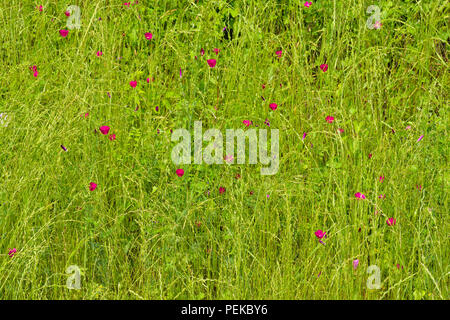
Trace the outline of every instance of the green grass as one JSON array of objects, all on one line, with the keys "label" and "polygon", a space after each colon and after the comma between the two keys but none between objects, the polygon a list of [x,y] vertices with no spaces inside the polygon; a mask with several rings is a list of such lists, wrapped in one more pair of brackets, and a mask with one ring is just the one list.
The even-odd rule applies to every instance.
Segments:
[{"label": "green grass", "polygon": [[[160,1],[139,1],[138,5],[123,6],[123,1],[47,1],[13,0],[0,3],[0,111],[9,114],[9,125],[0,129],[0,298],[10,299],[448,299],[449,248],[448,189],[449,32],[448,25],[450,7],[446,1],[314,1],[308,9],[299,1]],[[241,121],[248,119],[263,128],[266,117],[280,132],[280,170],[273,176],[260,176],[260,165],[173,165],[170,156],[172,148],[170,129],[187,128],[193,135],[193,122],[201,119],[204,128],[245,128]],[[70,3],[81,7],[82,26],[63,39],[58,31],[67,27],[64,12]],[[75,264],[82,269],[81,290],[68,290],[66,268]],[[373,3],[381,8],[382,29],[367,29],[367,7]],[[368,265],[377,265],[381,271],[381,289],[367,290]],[[93,130],[108,124],[118,139],[112,141]],[[313,234],[318,228],[328,232],[324,247]],[[233,30],[233,39],[224,39],[223,26]],[[389,227],[385,222],[388,217],[396,217],[397,225]],[[217,67],[209,68],[206,59],[217,58]],[[366,194],[366,200],[355,199],[356,191]],[[174,172],[180,167],[186,171],[181,179]],[[13,258],[8,257],[9,247],[18,249]],[[89,182],[98,183],[97,190],[89,191]],[[324,120],[329,114],[336,119],[331,125]],[[144,38],[146,31],[154,34],[151,42]],[[270,102],[278,103],[278,110],[269,110]],[[353,271],[352,261],[359,258],[359,267]],[[323,73],[318,66],[327,63],[328,71]],[[28,68],[37,65],[38,78]],[[219,195],[219,187],[226,187],[226,192]],[[280,60],[274,52],[284,51]],[[128,83],[137,80],[136,89]],[[35,8],[42,3],[44,11]]]}]

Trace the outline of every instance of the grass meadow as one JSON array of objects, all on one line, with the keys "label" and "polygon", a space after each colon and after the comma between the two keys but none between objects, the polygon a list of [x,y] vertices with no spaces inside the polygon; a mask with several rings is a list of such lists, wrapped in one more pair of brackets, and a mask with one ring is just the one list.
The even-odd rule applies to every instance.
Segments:
[{"label": "grass meadow", "polygon": [[[448,135],[449,113],[449,2],[440,0],[368,1],[276,1],[236,0],[198,1],[164,0],[130,2],[116,1],[47,1],[13,0],[0,3],[0,260],[0,299],[406,299],[447,300],[449,279]],[[173,164],[171,130],[185,128],[193,135],[194,121],[201,121],[205,129],[279,129],[279,171],[273,175],[260,175],[261,164]],[[80,289],[69,289],[67,268],[74,265],[80,269]],[[368,266],[379,267],[379,288],[368,288]],[[379,6],[379,25],[368,28],[369,5]],[[80,28],[67,28],[68,20],[77,22],[77,12],[67,9],[71,4],[80,7]],[[213,68],[207,61],[217,60]]]}]

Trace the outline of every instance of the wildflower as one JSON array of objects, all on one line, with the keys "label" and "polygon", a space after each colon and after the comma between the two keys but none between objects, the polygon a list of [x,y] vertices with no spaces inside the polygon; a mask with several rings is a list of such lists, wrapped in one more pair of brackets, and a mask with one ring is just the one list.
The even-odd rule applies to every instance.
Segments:
[{"label": "wildflower", "polygon": [[135,88],[137,85],[137,81],[131,81],[130,84],[131,87]]},{"label": "wildflower", "polygon": [[216,61],[217,63],[216,59],[210,59],[208,60],[207,61],[208,65],[212,68],[214,68],[216,65]]},{"label": "wildflower", "polygon": [[219,189],[219,193],[222,194],[227,190],[223,187],[220,187]]},{"label": "wildflower", "polygon": [[108,126],[103,126],[99,128],[100,132],[105,135],[107,135],[110,129],[110,127]]},{"label": "wildflower", "polygon": [[59,30],[59,32],[62,37],[66,37],[68,35],[69,31],[64,29],[60,29],[62,30]]},{"label": "wildflower", "polygon": [[328,65],[326,64],[322,64],[321,63],[320,68],[323,72],[326,72],[328,69]]},{"label": "wildflower", "polygon": [[355,197],[361,199],[366,199],[365,195],[359,192],[357,193],[355,193]]},{"label": "wildflower", "polygon": [[204,49],[202,47],[200,51],[201,56],[203,56],[205,53]]},{"label": "wildflower", "polygon": [[276,51],[276,54],[280,60],[281,56],[282,58],[282,50],[278,50],[280,51]]},{"label": "wildflower", "polygon": [[63,150],[66,151],[67,151],[67,149],[64,145],[60,145]]},{"label": "wildflower", "polygon": [[396,219],[392,218],[388,218],[386,221],[386,222],[388,225],[389,226],[394,226],[396,223]]},{"label": "wildflower", "polygon": [[153,36],[152,33],[145,33],[145,37],[147,40],[151,40]]},{"label": "wildflower", "polygon": [[184,170],[182,169],[178,169],[177,168],[176,173],[179,177],[182,177],[184,174]]},{"label": "wildflower", "polygon": [[327,115],[326,120],[328,123],[332,123],[334,121],[334,117],[330,116],[328,116]]},{"label": "wildflower", "polygon": [[16,248],[12,248],[14,249],[9,249],[9,250],[8,254],[11,259],[17,251]]},{"label": "wildflower", "polygon": [[97,56],[100,56],[98,57],[102,56],[103,52],[102,51],[98,51],[97,54]]},{"label": "wildflower", "polygon": [[220,49],[216,48],[213,49],[213,50],[216,54],[217,55],[220,51]]},{"label": "wildflower", "polygon": [[269,105],[270,109],[274,110],[273,111],[277,109],[277,104],[276,103],[272,103]]},{"label": "wildflower", "polygon": [[110,136],[109,134],[109,140],[113,141],[114,140],[116,139],[116,135],[115,134],[111,134]]},{"label": "wildflower", "polygon": [[354,259],[356,260],[353,260],[353,266],[354,270],[356,270],[359,264],[359,260],[358,259]]},{"label": "wildflower", "polygon": [[424,136],[425,135],[421,135],[418,139],[417,142],[421,141]]},{"label": "wildflower", "polygon": [[312,5],[312,2],[308,2],[308,1],[304,3],[304,6],[308,8]]},{"label": "wildflower", "polygon": [[94,191],[96,189],[97,185],[96,183],[92,182],[90,182],[89,192],[90,191]]}]

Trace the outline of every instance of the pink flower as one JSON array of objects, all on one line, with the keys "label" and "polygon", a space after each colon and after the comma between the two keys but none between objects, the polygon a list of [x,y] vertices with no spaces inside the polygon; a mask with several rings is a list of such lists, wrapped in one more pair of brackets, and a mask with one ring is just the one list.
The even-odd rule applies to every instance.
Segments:
[{"label": "pink flower", "polygon": [[92,182],[90,182],[89,192],[90,191],[94,191],[96,189],[97,185],[96,183]]},{"label": "pink flower", "polygon": [[214,68],[216,65],[216,59],[210,59],[208,60],[207,61],[208,65],[212,68]]},{"label": "pink flower", "polygon": [[372,158],[372,154],[370,152],[368,156],[369,158],[370,160]]},{"label": "pink flower", "polygon": [[[84,116],[86,119],[89,115],[89,113],[85,113]],[[82,114],[81,116],[83,116]]]},{"label": "pink flower", "polygon": [[38,8],[41,13],[43,11],[43,7],[41,4]]},{"label": "pink flower", "polygon": [[202,57],[205,53],[204,49],[202,47],[200,51],[201,55]]},{"label": "pink flower", "polygon": [[233,155],[226,155],[225,158],[224,158],[227,163],[232,163],[234,158]]},{"label": "pink flower", "polygon": [[220,187],[219,189],[219,193],[222,194],[227,190],[223,187]]},{"label": "pink flower", "polygon": [[37,77],[38,75],[38,71],[35,71],[33,74],[34,77]]},{"label": "pink flower", "polygon": [[248,127],[251,125],[251,121],[249,120],[243,120],[243,124],[247,125],[245,126]]},{"label": "pink flower", "polygon": [[418,139],[417,142],[421,141],[424,136],[425,135],[421,135]]},{"label": "pink flower", "polygon": [[280,60],[281,56],[282,58],[282,50],[278,50],[280,51],[276,51],[276,54]]},{"label": "pink flower", "polygon": [[97,56],[102,56],[103,52],[102,54],[102,51],[98,51],[97,54]]},{"label": "pink flower", "polygon": [[152,38],[152,33],[145,33],[145,37],[147,40],[151,40]]},{"label": "pink flower", "polygon": [[328,116],[327,115],[326,120],[328,123],[332,123],[334,121],[334,117],[330,116]]},{"label": "pink flower", "polygon": [[69,31],[64,29],[60,29],[62,30],[59,30],[59,32],[62,37],[66,37],[67,36]]},{"label": "pink flower", "polygon": [[322,64],[321,66],[320,64],[320,69],[324,72],[326,72],[328,69],[328,65],[326,64]]},{"label": "pink flower", "polygon": [[354,270],[356,270],[359,264],[359,260],[358,259],[354,259],[356,260],[353,260],[353,266]]},{"label": "pink flower", "polygon": [[65,14],[68,18],[70,16],[70,12],[68,11],[66,11]]},{"label": "pink flower", "polygon": [[16,248],[12,248],[14,249],[9,249],[9,250],[8,254],[11,259],[17,251]]},{"label": "pink flower", "polygon": [[264,84],[262,84],[262,89],[265,89],[266,85]]},{"label": "pink flower", "polygon": [[304,6],[308,8],[312,5],[312,2],[308,2],[308,1],[304,3]]},{"label": "pink flower", "polygon": [[216,54],[217,55],[220,51],[220,49],[216,48],[213,49],[213,50]]},{"label": "pink flower", "polygon": [[179,177],[182,177],[184,174],[184,170],[182,169],[178,169],[177,168],[176,173]]},{"label": "pink flower", "polygon": [[100,130],[102,134],[107,135],[110,129],[110,127],[108,126],[103,126],[98,129]]},{"label": "pink flower", "polygon": [[110,136],[109,134],[109,139],[112,141],[116,139],[116,135],[115,134],[111,134]]},{"label": "pink flower", "polygon": [[389,225],[387,226],[392,226],[396,224],[396,219],[392,218],[388,218],[386,221],[386,223]]},{"label": "pink flower", "polygon": [[340,133],[344,133],[344,129],[340,128],[338,128],[338,132]]},{"label": "pink flower", "polygon": [[361,199],[366,199],[365,195],[359,192],[357,193],[355,193],[355,197]]},{"label": "pink flower", "polygon": [[320,229],[316,231],[315,234],[317,238],[321,239],[325,237],[326,237],[326,232],[324,232]]},{"label": "pink flower", "polygon": [[129,83],[131,87],[135,88],[137,85],[137,81],[132,81]]},{"label": "pink flower", "polygon": [[409,126],[406,127],[405,130],[410,130],[411,128],[410,124]]},{"label": "pink flower", "polygon": [[182,70],[180,67],[179,71],[179,75],[181,79],[182,77]]},{"label": "pink flower", "polygon": [[382,25],[381,22],[382,21],[376,21],[374,25],[374,29],[380,29]]},{"label": "pink flower", "polygon": [[379,182],[382,183],[384,181],[385,177],[384,176],[380,176],[379,178]]},{"label": "pink flower", "polygon": [[274,110],[273,111],[277,109],[277,104],[276,103],[272,103],[269,105],[270,109]]}]

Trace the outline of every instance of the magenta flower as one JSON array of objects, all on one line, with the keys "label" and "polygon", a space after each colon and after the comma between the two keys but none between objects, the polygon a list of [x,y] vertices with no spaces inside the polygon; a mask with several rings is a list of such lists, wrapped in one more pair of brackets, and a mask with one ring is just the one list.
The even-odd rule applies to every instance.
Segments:
[{"label": "magenta flower", "polygon": [[36,77],[38,76],[38,71],[34,71],[33,76]]},{"label": "magenta flower", "polygon": [[305,131],[303,134],[302,140],[304,140],[307,135],[307,134]]},{"label": "magenta flower", "polygon": [[219,193],[221,194],[225,193],[226,189],[224,187],[220,187],[219,189]]},{"label": "magenta flower", "polygon": [[249,120],[243,120],[243,124],[247,125],[245,126],[248,127],[251,125],[251,121]]},{"label": "magenta flower", "polygon": [[370,153],[369,152],[368,158],[371,159],[372,158],[372,154]]},{"label": "magenta flower", "polygon": [[330,116],[328,116],[327,115],[326,120],[328,123],[332,123],[334,121],[334,117]]},{"label": "magenta flower", "polygon": [[68,18],[70,16],[70,12],[68,11],[66,11],[65,14]]},{"label": "magenta flower", "polygon": [[404,129],[406,130],[410,130],[411,128],[411,126],[409,125]]},{"label": "magenta flower", "polygon": [[326,64],[322,64],[321,66],[320,64],[320,69],[324,72],[326,72],[328,69],[328,65]]},{"label": "magenta flower", "polygon": [[308,2],[308,1],[304,3],[304,6],[308,8],[312,5],[312,2]]},{"label": "magenta flower", "polygon": [[182,70],[180,67],[179,71],[179,75],[181,79],[182,77]]},{"label": "magenta flower", "polygon": [[324,232],[320,229],[316,231],[315,234],[317,238],[321,239],[325,237],[326,237],[326,232]]},{"label": "magenta flower", "polygon": [[97,188],[97,184],[93,182],[90,182],[89,191],[93,191]]},{"label": "magenta flower", "polygon": [[386,221],[386,222],[388,226],[394,226],[396,223],[396,219],[392,218],[388,218]]},{"label": "magenta flower", "polygon": [[135,88],[137,85],[137,81],[132,81],[129,83],[131,87]]},{"label": "magenta flower", "polygon": [[200,51],[201,56],[203,56],[205,53],[204,49],[202,47]]},{"label": "magenta flower", "polygon": [[152,37],[152,33],[145,33],[145,37],[147,40],[151,40],[153,36]]},{"label": "magenta flower", "polygon": [[98,57],[102,56],[103,52],[102,51],[98,51],[97,54],[97,56],[100,56]]},{"label": "magenta flower", "polygon": [[64,145],[60,145],[63,150],[66,151],[67,151],[67,149]]},{"label": "magenta flower", "polygon": [[8,254],[11,259],[17,251],[16,248],[12,248],[14,249],[9,249],[9,250]]},{"label": "magenta flower", "polygon": [[359,264],[359,260],[357,259],[356,258],[353,262],[353,266],[354,270],[356,270]]},{"label": "magenta flower", "polygon": [[64,29],[60,29],[62,30],[59,30],[59,32],[62,37],[66,37],[68,35],[69,31]]},{"label": "magenta flower", "polygon": [[213,49],[213,50],[216,54],[217,55],[220,51],[220,49],[216,48]]},{"label": "magenta flower", "polygon": [[108,126],[103,126],[99,128],[100,132],[104,135],[107,135],[110,129],[110,127]]},{"label": "magenta flower", "polygon": [[384,199],[385,197],[385,195],[379,195],[379,197],[377,198]]},{"label": "magenta flower", "polygon": [[278,50],[280,51],[276,51],[276,54],[280,60],[281,56],[282,58],[282,50]]},{"label": "magenta flower", "polygon": [[115,134],[111,134],[110,136],[109,134],[109,139],[112,141],[116,139],[116,135]]},{"label": "magenta flower", "polygon": [[380,176],[379,178],[379,182],[382,183],[384,181],[385,177],[384,176]]},{"label": "magenta flower", "polygon": [[274,110],[273,111],[277,109],[277,104],[276,103],[272,103],[269,105],[270,109]]},{"label": "magenta flower", "polygon": [[207,61],[208,65],[212,68],[214,68],[216,65],[216,59],[210,59],[208,60]]},{"label": "magenta flower", "polygon": [[340,133],[344,133],[344,129],[340,128],[338,128],[338,132]]},{"label": "magenta flower", "polygon": [[38,9],[41,13],[43,11],[43,7],[41,4],[38,8]]},{"label": "magenta flower", "polygon": [[184,174],[184,170],[182,169],[178,169],[177,168],[176,173],[179,177],[182,177]]},{"label": "magenta flower", "polygon": [[359,192],[357,193],[355,193],[355,197],[361,199],[366,199],[365,195]]},{"label": "magenta flower", "polygon": [[424,136],[425,135],[421,135],[418,139],[417,142],[421,141]]}]

